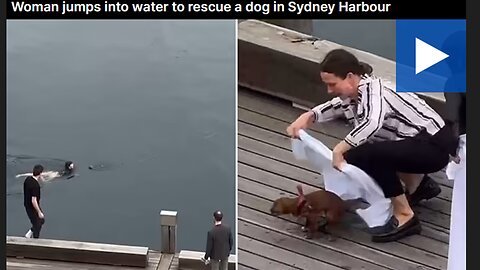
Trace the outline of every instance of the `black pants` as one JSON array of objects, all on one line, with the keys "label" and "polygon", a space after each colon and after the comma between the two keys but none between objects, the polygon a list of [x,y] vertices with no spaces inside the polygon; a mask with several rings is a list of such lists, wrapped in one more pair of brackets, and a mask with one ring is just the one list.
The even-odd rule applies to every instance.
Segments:
[{"label": "black pants", "polygon": [[449,121],[457,125],[457,130],[458,135],[465,134],[466,132],[466,93],[444,93],[445,98],[447,107],[446,114],[446,121]]},{"label": "black pants", "polygon": [[431,137],[426,131],[420,132],[417,136],[397,141],[389,141],[366,143],[350,150],[345,153],[344,157],[347,162],[360,168],[372,177],[379,185],[382,189],[386,198],[390,198],[398,196],[404,193],[403,187],[396,172],[419,174],[426,174],[436,172],[444,168],[449,163],[449,153],[455,152],[457,142],[454,137],[451,125],[447,125]]},{"label": "black pants", "polygon": [[34,209],[32,209],[26,208],[26,211],[32,225],[31,229],[33,233],[33,238],[39,238],[40,233],[42,226],[44,223],[44,219],[39,218],[37,211]]}]

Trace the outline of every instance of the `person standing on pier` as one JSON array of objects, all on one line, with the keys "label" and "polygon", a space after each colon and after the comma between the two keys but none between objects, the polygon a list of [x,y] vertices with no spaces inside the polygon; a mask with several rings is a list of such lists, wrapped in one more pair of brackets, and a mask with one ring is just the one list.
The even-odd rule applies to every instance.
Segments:
[{"label": "person standing on pier", "polygon": [[222,223],[223,214],[219,211],[215,211],[213,215],[214,217],[214,227],[208,232],[206,250],[204,258],[201,259],[207,264],[207,263],[210,258],[211,270],[228,270],[228,259],[233,246],[233,238],[232,233],[230,228]]},{"label": "person standing on pier", "polygon": [[42,226],[44,222],[44,215],[41,209],[40,204],[40,186],[39,181],[42,173],[44,169],[42,165],[35,165],[33,169],[33,175],[26,178],[24,182],[24,206],[26,210],[27,215],[32,225],[31,229],[26,233],[25,237],[30,238],[39,238],[40,233]]}]

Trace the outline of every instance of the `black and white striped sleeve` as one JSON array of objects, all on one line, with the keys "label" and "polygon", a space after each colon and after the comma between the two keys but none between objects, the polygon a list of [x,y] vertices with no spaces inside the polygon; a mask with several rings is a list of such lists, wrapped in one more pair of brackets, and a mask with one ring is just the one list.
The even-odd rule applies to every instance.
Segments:
[{"label": "black and white striped sleeve", "polygon": [[311,109],[311,110],[314,114],[315,120],[317,122],[324,122],[328,121],[333,120],[342,116],[344,116],[344,113],[341,107],[342,105],[342,100],[338,97],[336,97],[331,100],[317,106]]},{"label": "black and white striped sleeve", "polygon": [[346,136],[345,141],[353,147],[359,146],[365,142],[377,132],[379,131],[382,126],[386,112],[386,102],[383,97],[383,87],[380,79],[376,79],[365,83],[362,87],[361,92],[361,104],[365,115],[359,124]]}]

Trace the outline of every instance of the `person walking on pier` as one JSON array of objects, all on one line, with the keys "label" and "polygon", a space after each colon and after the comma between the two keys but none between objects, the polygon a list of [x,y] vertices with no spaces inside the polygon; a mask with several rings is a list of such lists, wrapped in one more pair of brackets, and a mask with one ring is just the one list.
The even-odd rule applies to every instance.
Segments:
[{"label": "person walking on pier", "polygon": [[215,211],[213,215],[214,217],[214,226],[208,233],[207,238],[207,242],[205,255],[202,259],[206,264],[210,258],[211,270],[228,270],[228,259],[233,246],[233,238],[232,233],[230,228],[222,223],[223,214],[219,211]]},{"label": "person walking on pier", "polygon": [[[328,93],[337,96],[331,100],[313,108],[299,117],[287,129],[287,133],[294,138],[298,137],[298,131],[307,128],[315,122],[323,122],[343,117],[354,126],[353,130],[333,148],[333,167],[341,171],[344,161],[361,169],[374,179],[382,189],[386,198],[391,198],[393,209],[393,217],[380,232],[373,235],[372,240],[376,242],[390,242],[421,231],[421,225],[411,206],[422,200],[433,198],[441,192],[439,185],[425,174],[438,172],[447,165],[451,157],[456,155],[458,140],[454,135],[453,127],[449,124],[423,100],[413,93],[398,93],[386,87],[381,79],[372,74],[372,67],[359,61],[353,54],[343,49],[335,49],[328,53],[320,65],[320,77],[327,87]],[[401,181],[405,182],[406,192],[403,188]]]},{"label": "person walking on pier", "polygon": [[40,196],[41,198],[39,180],[44,169],[42,165],[35,165],[33,169],[33,175],[26,178],[24,182],[24,206],[26,210],[27,215],[30,221],[32,226],[30,230],[26,233],[25,237],[30,238],[33,236],[33,238],[39,238],[40,233],[42,226],[44,222],[44,215],[41,209],[40,204]]}]

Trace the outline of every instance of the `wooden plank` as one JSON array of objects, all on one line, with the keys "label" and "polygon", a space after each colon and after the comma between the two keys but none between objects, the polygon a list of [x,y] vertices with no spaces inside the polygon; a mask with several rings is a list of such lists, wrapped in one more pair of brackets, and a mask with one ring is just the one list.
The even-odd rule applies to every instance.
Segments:
[{"label": "wooden plank", "polygon": [[[248,139],[243,139],[239,135],[238,154],[238,158],[239,162],[250,165],[254,167],[261,168],[280,175],[287,172],[286,176],[297,181],[303,182],[299,179],[303,179],[304,175],[313,174],[313,172],[301,168],[296,161],[293,161],[291,155],[285,150],[250,140],[250,143],[255,145],[246,145],[246,143],[241,143]],[[450,216],[424,208],[420,207],[414,209],[420,213],[419,218],[423,221],[436,225],[443,228],[448,229],[450,225]],[[319,183],[323,186],[323,177],[317,177],[320,182]],[[247,149],[250,151],[255,151],[255,154],[242,149]],[[274,156],[277,160],[266,158]],[[244,156],[250,156],[247,158]],[[261,156],[257,154],[258,152]]]},{"label": "wooden plank", "polygon": [[162,254],[162,256],[157,268],[157,270],[169,270],[172,262],[175,256],[174,254]]},{"label": "wooden plank", "polygon": [[[244,220],[238,220],[239,235],[245,236],[286,250],[290,252],[300,254],[308,258],[325,262],[336,266],[342,269],[358,270],[365,269],[373,270],[380,269],[389,269],[356,258],[344,253],[338,252],[310,242],[300,238],[284,234],[269,228],[265,228],[248,222]],[[243,245],[242,248],[246,248]]]},{"label": "wooden plank", "polygon": [[257,168],[251,166],[247,164],[239,163],[238,166],[238,176],[241,177],[264,184],[265,185],[287,192],[294,186],[298,184],[302,184],[306,193],[314,190],[323,189],[323,185],[318,184],[318,181],[312,181],[309,179],[303,181],[305,182],[301,182],[291,179],[288,181],[283,177],[274,173]]},{"label": "wooden plank", "polygon": [[284,264],[273,260],[269,258],[262,257],[252,253],[239,247],[239,265],[246,266],[249,268],[263,270],[275,269],[276,270],[294,270],[301,269]]},{"label": "wooden plank", "polygon": [[156,270],[162,257],[162,255],[161,253],[156,251],[151,251],[150,249],[149,254],[148,269]]},{"label": "wooden plank", "polygon": [[[269,209],[273,201],[277,198],[284,195],[280,195],[280,192],[272,188],[263,185],[259,183],[249,181],[240,177],[238,179],[238,190],[243,191],[255,196],[266,199],[269,203],[257,205],[257,210],[269,214]],[[417,248],[446,258],[448,255],[448,245],[444,243],[429,238],[422,235],[415,235],[399,240],[399,242],[415,248]],[[352,236],[348,239],[357,242],[362,240],[360,239],[365,239],[369,236],[366,232],[366,227],[353,224],[353,225],[349,223],[358,223],[359,219],[357,215],[347,213],[344,222],[345,226],[344,230],[338,232],[340,236]],[[295,186],[286,194],[292,196],[295,194]],[[296,223],[297,222],[294,218],[286,217],[281,217]],[[356,229],[362,230],[363,235],[359,235],[355,233]]]},{"label": "wooden plank", "polygon": [[174,256],[171,264],[170,262],[170,269],[168,270],[178,270],[181,268],[178,265],[178,257],[176,254],[175,257]]},{"label": "wooden plank", "polygon": [[[297,118],[304,111],[291,107],[288,103],[282,102],[277,99],[272,98],[243,89],[238,91],[238,103],[239,109],[238,114],[240,119],[242,112],[240,108],[247,109],[258,114],[262,114],[271,118],[277,119],[285,122],[287,126]],[[322,133],[328,136],[333,136],[338,139],[343,139],[351,129],[341,121],[328,121],[330,122],[314,124],[310,129]],[[441,184],[449,187],[453,187],[453,183],[445,179],[445,177],[440,177],[435,179]],[[286,125],[285,128],[280,131],[283,135],[286,129]],[[328,147],[332,147],[325,142],[324,142]],[[257,123],[251,121],[249,123]],[[256,124],[260,126],[260,123]]]},{"label": "wooden plank", "polygon": [[275,146],[246,137],[239,134],[238,137],[238,148],[268,157],[271,159],[277,160],[313,173],[320,174],[315,169],[308,161],[295,159],[295,158],[292,152]]},{"label": "wooden plank", "polygon": [[179,266],[178,254],[175,254],[175,255],[170,265],[170,266],[169,270],[176,270],[180,269]]},{"label": "wooden plank", "polygon": [[153,252],[149,257],[149,264],[147,268],[143,268],[122,266],[116,266],[96,264],[80,263],[57,261],[45,260],[31,259],[8,257],[6,263],[7,269],[16,270],[36,269],[41,270],[62,270],[66,269],[73,270],[111,270],[115,269],[122,270],[136,270],[140,269],[151,270],[156,270],[161,254]]},{"label": "wooden plank", "polygon": [[[289,124],[306,111],[292,107],[291,103],[280,100],[251,91],[241,88],[238,92],[238,107],[259,113],[285,122]],[[326,123],[316,124],[311,127],[312,130],[342,139],[349,133],[344,129],[340,129],[339,127],[346,124],[341,124],[340,121],[332,121]],[[239,111],[239,117],[240,115],[240,109]]]},{"label": "wooden plank", "polygon": [[[291,139],[287,136],[278,132],[279,129],[286,128],[286,124],[277,120],[273,120],[261,115],[251,113],[252,120],[255,124],[244,122],[238,122],[238,134],[247,137],[282,148],[291,152]],[[338,143],[338,139],[333,139],[320,133],[313,132],[310,134],[327,145],[331,149]],[[437,203],[435,199],[422,203],[429,208],[440,211],[446,214],[450,214],[451,205],[439,207],[435,207]],[[441,193],[436,197],[451,202],[452,196],[452,188],[443,184]],[[438,172],[429,175],[440,183],[450,181],[446,179],[445,172]],[[279,125],[283,127],[274,127]],[[264,128],[268,125],[268,129]]]},{"label": "wooden plank", "polygon": [[[443,198],[451,202],[452,198],[453,185],[453,181],[448,180],[446,173],[446,168],[445,168],[440,171],[433,173],[432,173],[428,175],[435,180],[435,181],[443,186],[442,189],[442,194],[444,194]],[[449,193],[443,193],[443,190],[447,191]]]},{"label": "wooden plank", "polygon": [[69,263],[54,261],[30,260],[7,260],[6,265],[7,269],[14,270],[24,270],[28,269],[45,270],[67,269],[74,270],[109,270],[113,269],[126,270],[131,270],[131,267],[117,267],[102,265],[95,265],[79,263]]},{"label": "wooden plank", "polygon": [[145,255],[148,251],[148,247],[132,246],[122,245],[108,244],[87,242],[71,241],[60,240],[50,239],[31,239],[23,237],[7,236],[7,245],[22,245],[34,247],[60,248],[71,249],[77,249],[86,250],[94,252],[105,252],[103,251],[125,254]]},{"label": "wooden plank", "polygon": [[[287,136],[286,131],[289,123],[257,113],[253,111],[250,111],[240,108],[238,110],[238,123],[244,123],[258,127],[275,133],[279,135]],[[310,130],[309,133],[313,136],[322,138],[322,140],[328,147],[332,148],[338,143],[340,139],[334,137],[328,134]],[[287,147],[290,149],[290,146]]]},{"label": "wooden plank", "polygon": [[449,231],[445,230],[439,230],[435,228],[430,224],[427,226],[423,226],[422,229],[421,235],[435,240],[446,244],[448,245],[449,243]]},{"label": "wooden plank", "polygon": [[[238,173],[239,177],[248,179],[248,180],[257,182],[270,187],[278,189],[280,194],[287,196],[293,191],[300,182],[291,179],[287,180],[281,176],[272,173],[258,168],[252,167],[246,164],[238,163]],[[445,232],[434,229],[430,223],[428,226],[424,226],[421,235],[440,241],[447,244],[449,243],[449,237],[448,230]],[[307,181],[309,179],[303,179],[305,182],[302,183],[306,192],[310,192],[319,188],[323,188],[322,186],[318,185],[318,181],[313,180]]]},{"label": "wooden plank", "polygon": [[[332,231],[338,238],[335,242],[330,242],[324,238],[313,240],[307,240],[316,244],[321,245],[340,252],[345,252],[356,258],[392,269],[414,269],[421,266],[425,269],[446,269],[447,260],[437,255],[404,245],[398,242],[382,243],[371,243],[369,235],[358,230],[351,230],[349,236],[344,233],[349,233],[349,229],[342,229],[340,233],[338,230]],[[239,204],[238,211],[239,219],[262,225],[277,231],[291,235],[295,235],[300,238],[304,236],[299,227],[299,225],[288,218],[283,218],[274,217],[261,210],[257,210],[262,204],[267,206],[265,199],[239,191]]]},{"label": "wooden plank", "polygon": [[250,268],[250,267],[244,265],[238,264],[237,267],[238,270],[255,270],[254,268]]},{"label": "wooden plank", "polygon": [[239,245],[242,249],[251,251],[253,253],[261,254],[266,257],[293,267],[296,267],[302,269],[314,269],[337,270],[343,269],[318,260],[307,257],[299,253],[295,253],[291,252],[279,247],[271,245],[268,243],[244,236],[245,235],[238,235],[238,239]]},{"label": "wooden plank", "polygon": [[298,181],[302,183],[307,184],[317,183],[322,186],[323,178],[320,174],[309,171],[275,160],[239,148],[237,151],[238,153],[238,162],[249,166],[265,170],[277,175],[281,176]]},{"label": "wooden plank", "polygon": [[131,266],[146,267],[148,264],[148,253],[149,249],[146,247],[139,247],[120,245],[115,245],[94,243],[71,241],[44,239],[30,239],[22,237],[17,237],[7,236],[7,256],[12,257],[23,257],[27,258],[66,261],[74,262],[91,263],[126,266]]}]

